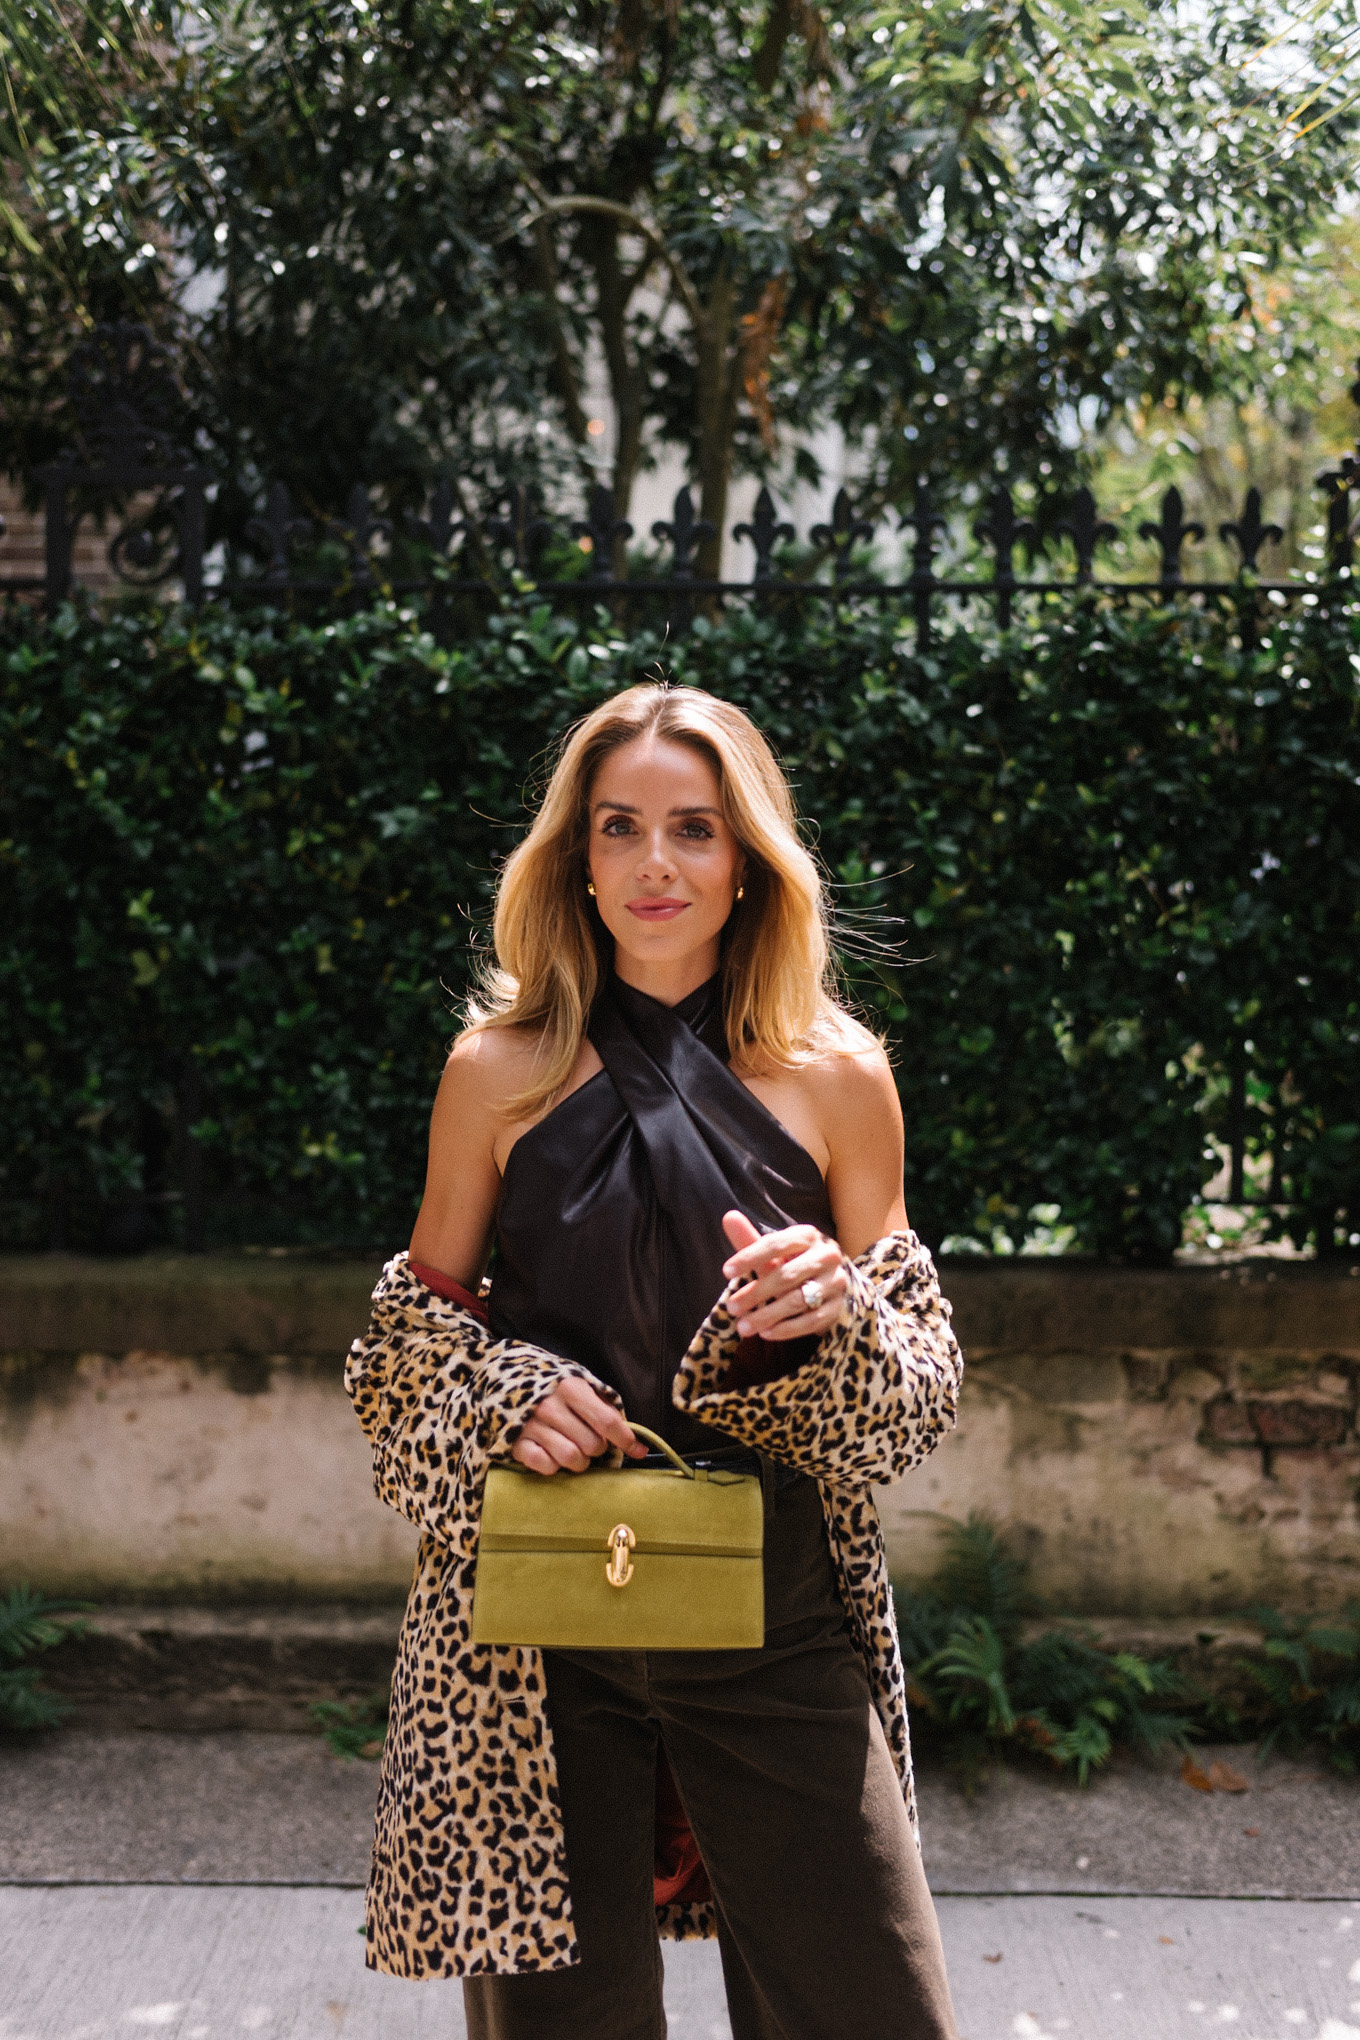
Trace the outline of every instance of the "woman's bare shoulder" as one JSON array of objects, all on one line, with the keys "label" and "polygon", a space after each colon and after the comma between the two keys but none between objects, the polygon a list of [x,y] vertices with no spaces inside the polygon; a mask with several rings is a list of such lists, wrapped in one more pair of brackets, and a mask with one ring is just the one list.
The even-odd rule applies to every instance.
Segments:
[{"label": "woman's bare shoulder", "polygon": [[887,1106],[893,1115],[900,1117],[900,1106],[892,1067],[883,1046],[865,1029],[856,1029],[859,1038],[847,1037],[845,1043],[802,1066],[809,1086],[837,1114],[854,1116],[880,1112]]},{"label": "woman's bare shoulder", "polygon": [[892,1067],[883,1046],[863,1029],[861,1038],[814,1062],[809,1069],[816,1107],[829,1152],[827,1178],[838,1240],[849,1255],[861,1253],[875,1240],[907,1223],[903,1202],[904,1132],[903,1114]]},{"label": "woman's bare shoulder", "polygon": [[790,1066],[759,1055],[733,1058],[732,1071],[761,1092],[768,1090],[797,1095],[816,1107],[819,1117],[858,1111],[881,1111],[886,1103],[900,1117],[896,1087],[890,1062],[879,1040],[849,1015],[840,1039]]},{"label": "woman's bare shoulder", "polygon": [[440,1087],[441,1093],[468,1107],[497,1114],[503,1111],[507,1102],[522,1094],[531,1085],[542,1044],[542,1029],[517,1025],[471,1029],[457,1036],[450,1049]]}]

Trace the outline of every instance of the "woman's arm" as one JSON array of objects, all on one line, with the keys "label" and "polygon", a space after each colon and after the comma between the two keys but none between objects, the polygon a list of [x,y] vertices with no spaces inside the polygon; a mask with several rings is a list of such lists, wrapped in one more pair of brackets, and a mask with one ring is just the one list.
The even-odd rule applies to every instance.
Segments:
[{"label": "woman's arm", "polygon": [[475,1293],[486,1266],[502,1184],[493,1149],[498,1136],[507,1124],[504,1101],[522,1085],[528,1051],[515,1030],[499,1029],[459,1037],[449,1055],[432,1111],[425,1190],[410,1244],[411,1259],[443,1273]]},{"label": "woman's arm", "polygon": [[[535,1044],[522,1030],[505,1027],[459,1037],[450,1053],[432,1113],[425,1193],[410,1244],[410,1259],[475,1292],[488,1260],[501,1187],[496,1151],[514,1127],[506,1102],[529,1086]],[[618,1410],[605,1401],[586,1380],[574,1375],[564,1378],[538,1406],[516,1438],[512,1457],[531,1470],[549,1476],[560,1468],[581,1471],[612,1444],[634,1457],[646,1453]]]},{"label": "woman's arm", "polygon": [[[924,1457],[953,1422],[963,1363],[929,1255],[907,1228],[902,1193],[902,1119],[887,1059],[875,1051],[810,1071],[829,1158],[827,1177],[838,1241],[801,1226],[760,1237],[742,1213],[729,1212],[723,1224],[735,1251],[725,1264],[732,1286],[695,1336],[673,1393],[677,1406],[833,1486],[856,1487],[892,1479]],[[778,1355],[781,1343],[815,1335],[806,1353],[793,1347],[788,1367],[750,1364],[751,1334],[764,1335],[766,1356]],[[820,1283],[824,1299],[811,1311],[799,1291],[808,1279]]]},{"label": "woman's arm", "polygon": [[860,1055],[839,1057],[817,1073],[819,1096],[830,1159],[826,1177],[837,1238],[847,1257],[856,1259],[878,1240],[908,1225],[903,1192],[904,1134],[902,1110],[893,1074],[884,1050],[876,1046]]},{"label": "woman's arm", "polygon": [[676,1407],[834,1488],[858,1488],[894,1479],[921,1461],[954,1424],[963,1361],[929,1253],[909,1230],[893,1231],[841,1268],[847,1287],[833,1321],[802,1365],[746,1386],[734,1364],[742,1350],[726,1297],[718,1303],[689,1346],[672,1394]]},{"label": "woman's arm", "polygon": [[[811,1226],[797,1226],[761,1236],[741,1213],[729,1212],[722,1223],[734,1250],[723,1272],[739,1285],[728,1299],[740,1337],[783,1341],[825,1334],[839,1319],[850,1287],[846,1264],[888,1234],[907,1229],[903,1184],[904,1135],[901,1108],[887,1056],[877,1046],[858,1055],[836,1057],[798,1072],[829,1156],[826,1178],[836,1237],[828,1240]],[[800,1291],[809,1280],[821,1285],[824,1301],[809,1311]]]},{"label": "woman's arm", "polygon": [[477,1314],[426,1286],[413,1272],[407,1256],[399,1255],[386,1267],[374,1293],[369,1328],[351,1347],[344,1378],[359,1420],[372,1446],[375,1485],[380,1498],[441,1542],[457,1546],[475,1531],[482,1486],[488,1467],[512,1457],[535,1412],[566,1384],[608,1394],[584,1369],[547,1351],[510,1339],[495,1340]]}]

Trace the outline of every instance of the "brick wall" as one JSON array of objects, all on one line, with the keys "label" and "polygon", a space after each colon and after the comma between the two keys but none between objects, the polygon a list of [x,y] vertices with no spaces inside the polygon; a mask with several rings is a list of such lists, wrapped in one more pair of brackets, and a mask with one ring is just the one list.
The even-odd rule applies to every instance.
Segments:
[{"label": "brick wall", "polygon": [[[19,485],[0,477],[0,518],[4,519],[5,531],[0,537],[0,583],[17,578],[41,578],[44,574],[44,518],[41,509],[31,512],[24,507]],[[110,530],[101,530],[93,518],[87,517],[78,526],[73,549],[73,571],[76,582],[98,596],[109,592],[118,584],[108,565],[107,552]]]}]

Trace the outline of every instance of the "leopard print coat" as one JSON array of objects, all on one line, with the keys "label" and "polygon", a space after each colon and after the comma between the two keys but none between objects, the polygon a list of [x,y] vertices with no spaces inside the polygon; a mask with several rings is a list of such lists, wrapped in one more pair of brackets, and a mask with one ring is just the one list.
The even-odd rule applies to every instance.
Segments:
[{"label": "leopard print coat", "polygon": [[[494,1338],[472,1313],[426,1289],[399,1254],[386,1267],[374,1293],[370,1328],[351,1348],[345,1381],[372,1449],[377,1494],[421,1530],[416,1568],[398,1649],[379,1791],[366,1924],[368,1967],[410,1979],[550,1970],[573,1965],[577,1956],[541,1656],[532,1648],[473,1646],[469,1634],[482,1489],[488,1467],[506,1460],[532,1410],[562,1377],[579,1375],[616,1403],[618,1398],[581,1367],[532,1346]],[[850,1288],[843,1314],[808,1362],[786,1378],[734,1391],[722,1386],[738,1340],[722,1298],[693,1338],[673,1388],[675,1406],[817,1479],[842,1596],[915,1825],[905,1690],[883,1542],[869,1489],[917,1466],[954,1422],[963,1363],[929,1254],[909,1230],[890,1234],[848,1265]],[[658,1932],[673,1939],[711,1936],[713,1907],[709,1904],[658,1908]]]}]

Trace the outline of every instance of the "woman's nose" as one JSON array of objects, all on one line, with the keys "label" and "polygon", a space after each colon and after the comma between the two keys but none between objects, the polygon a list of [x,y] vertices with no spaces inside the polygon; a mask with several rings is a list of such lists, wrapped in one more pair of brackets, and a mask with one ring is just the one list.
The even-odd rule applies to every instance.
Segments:
[{"label": "woman's nose", "polygon": [[645,838],[639,865],[639,875],[654,879],[674,876],[674,864],[664,830],[658,829]]}]

